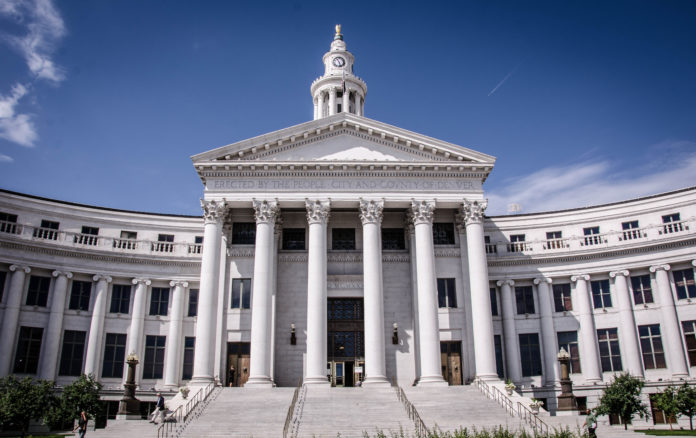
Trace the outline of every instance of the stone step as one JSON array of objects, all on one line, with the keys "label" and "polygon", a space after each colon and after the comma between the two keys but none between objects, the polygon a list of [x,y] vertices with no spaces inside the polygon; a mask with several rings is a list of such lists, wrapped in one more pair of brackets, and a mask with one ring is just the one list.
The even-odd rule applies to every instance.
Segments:
[{"label": "stone step", "polygon": [[138,437],[156,437],[157,435],[158,426],[146,420],[108,420],[106,428],[103,429],[89,430],[86,435],[90,437],[107,438]]}]

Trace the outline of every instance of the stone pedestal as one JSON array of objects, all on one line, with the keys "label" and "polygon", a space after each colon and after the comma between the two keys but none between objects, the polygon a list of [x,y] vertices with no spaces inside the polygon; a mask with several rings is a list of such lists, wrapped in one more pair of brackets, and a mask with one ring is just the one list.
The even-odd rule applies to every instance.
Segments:
[{"label": "stone pedestal", "polygon": [[141,420],[140,407],[140,401],[135,396],[136,385],[135,382],[135,366],[139,363],[137,358],[133,355],[129,355],[127,362],[128,366],[127,379],[124,385],[124,395],[119,404],[119,409],[116,418],[118,420]]},{"label": "stone pedestal", "polygon": [[561,386],[561,393],[558,397],[558,404],[557,411],[560,413],[556,415],[567,415],[578,411],[577,401],[572,392],[572,381],[569,377],[569,369],[570,355],[562,348],[558,355],[558,360],[560,364],[561,374],[560,384]]}]

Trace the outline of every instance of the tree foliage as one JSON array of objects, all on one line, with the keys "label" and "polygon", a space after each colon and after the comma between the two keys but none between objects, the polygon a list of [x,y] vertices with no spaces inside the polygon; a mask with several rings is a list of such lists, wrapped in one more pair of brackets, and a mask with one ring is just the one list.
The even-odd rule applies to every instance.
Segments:
[{"label": "tree foliage", "polygon": [[671,421],[681,414],[677,396],[678,392],[677,388],[670,385],[661,392],[654,395],[653,397],[654,403],[656,408],[661,410],[664,412],[665,420],[669,425],[671,430],[673,421]]},{"label": "tree foliage", "polygon": [[61,396],[57,402],[47,415],[47,423],[54,429],[60,428],[60,426],[77,418],[82,410],[86,410],[88,417],[95,418],[102,408],[99,396],[102,385],[95,380],[94,376],[90,374],[81,376],[72,383],[64,387]]},{"label": "tree foliage", "polygon": [[641,400],[640,396],[644,383],[643,381],[631,376],[627,373],[623,373],[614,377],[614,381],[605,388],[595,411],[598,415],[616,415],[620,417],[625,428],[627,424],[631,422],[634,416],[638,415],[642,418],[648,416],[648,408]]},{"label": "tree foliage", "polygon": [[20,430],[23,438],[28,430],[31,420],[41,421],[56,402],[54,391],[55,385],[54,381],[38,380],[27,377],[20,380],[11,375],[0,379],[0,424],[3,428]]},{"label": "tree foliage", "polygon": [[696,414],[696,387],[692,386],[685,382],[677,391],[676,397],[680,414],[688,416],[690,421],[690,429],[693,430],[693,418]]}]

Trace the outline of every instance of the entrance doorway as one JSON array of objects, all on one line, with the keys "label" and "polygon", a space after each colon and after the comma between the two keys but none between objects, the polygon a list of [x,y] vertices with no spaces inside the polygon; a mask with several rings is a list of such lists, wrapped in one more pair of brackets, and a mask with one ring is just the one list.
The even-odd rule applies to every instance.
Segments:
[{"label": "entrance doorway", "polygon": [[363,300],[359,298],[329,298],[327,303],[328,307],[327,318],[328,327],[327,346],[327,375],[333,387],[352,387],[364,380],[364,333]]},{"label": "entrance doorway", "polygon": [[448,381],[449,385],[462,385],[461,358],[461,341],[443,341],[441,344],[441,362],[443,378]]},{"label": "entrance doorway", "polygon": [[227,357],[226,386],[235,387],[241,387],[246,383],[249,377],[250,357],[250,343],[242,343],[228,342],[227,347]]}]

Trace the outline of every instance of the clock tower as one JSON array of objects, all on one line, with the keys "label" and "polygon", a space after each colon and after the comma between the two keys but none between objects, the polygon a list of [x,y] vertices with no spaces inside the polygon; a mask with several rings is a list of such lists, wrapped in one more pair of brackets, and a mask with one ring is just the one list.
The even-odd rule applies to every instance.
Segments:
[{"label": "clock tower", "polygon": [[311,86],[311,93],[314,101],[314,120],[343,112],[347,112],[361,116],[364,116],[364,103],[367,87],[364,81],[353,74],[354,56],[346,49],[346,45],[341,32],[341,25],[336,25],[336,32],[329,51],[323,57],[325,69],[324,75],[316,79]]}]

